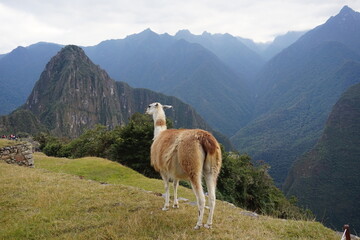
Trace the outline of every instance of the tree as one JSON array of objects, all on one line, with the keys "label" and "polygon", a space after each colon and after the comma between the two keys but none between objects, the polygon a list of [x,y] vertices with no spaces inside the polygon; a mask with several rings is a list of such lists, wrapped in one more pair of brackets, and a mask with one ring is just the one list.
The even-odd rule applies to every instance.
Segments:
[{"label": "tree", "polygon": [[269,166],[265,164],[254,166],[249,155],[240,155],[236,153],[223,152],[223,163],[221,171],[219,175],[217,186],[218,188],[218,198],[231,202],[240,207],[262,214],[271,215],[276,217],[300,219],[310,219],[314,217],[310,211],[301,209],[293,204],[294,200],[291,202],[287,200],[283,193],[275,186],[273,180],[268,173]]},{"label": "tree", "polygon": [[150,162],[150,148],[152,143],[153,135],[153,124],[152,120],[150,116],[138,113],[135,113],[131,118],[128,124],[125,126],[114,130],[116,136],[118,136],[110,149],[109,159],[117,161],[141,173],[146,176],[151,177],[159,177],[159,174],[151,167]]},{"label": "tree", "polygon": [[89,129],[84,132],[79,138],[75,139],[65,146],[62,150],[64,152],[69,152],[72,158],[77,158],[87,156],[105,157],[104,158],[108,157],[110,148],[118,138],[114,131],[109,131],[106,126],[98,124],[93,129]]}]

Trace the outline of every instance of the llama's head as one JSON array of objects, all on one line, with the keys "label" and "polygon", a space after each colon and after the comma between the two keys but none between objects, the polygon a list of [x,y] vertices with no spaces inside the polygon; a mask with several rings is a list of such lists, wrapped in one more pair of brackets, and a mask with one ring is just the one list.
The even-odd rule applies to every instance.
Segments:
[{"label": "llama's head", "polygon": [[153,116],[154,124],[154,139],[163,131],[167,129],[166,123],[166,119],[164,109],[171,108],[173,107],[169,105],[163,105],[157,102],[156,102],[149,105],[145,113]]},{"label": "llama's head", "polygon": [[152,103],[147,107],[146,114],[152,115],[154,116],[164,112],[164,109],[172,108],[172,106],[168,105],[163,105],[157,102],[153,103]]}]

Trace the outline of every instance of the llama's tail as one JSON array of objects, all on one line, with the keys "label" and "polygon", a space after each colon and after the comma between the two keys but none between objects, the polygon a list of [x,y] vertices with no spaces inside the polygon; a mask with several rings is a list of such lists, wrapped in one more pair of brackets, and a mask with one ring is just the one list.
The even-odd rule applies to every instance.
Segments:
[{"label": "llama's tail", "polygon": [[205,131],[202,131],[199,140],[201,145],[206,155],[205,160],[204,167],[206,167],[216,176],[218,175],[221,167],[222,162],[222,158],[220,146],[219,144],[213,135]]}]

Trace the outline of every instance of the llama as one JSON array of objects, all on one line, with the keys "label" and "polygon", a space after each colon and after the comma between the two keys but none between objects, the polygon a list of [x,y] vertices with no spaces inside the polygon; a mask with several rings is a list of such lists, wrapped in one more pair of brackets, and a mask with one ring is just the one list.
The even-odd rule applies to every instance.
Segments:
[{"label": "llama", "polygon": [[173,106],[164,105],[157,103],[151,103],[145,112],[153,116],[154,124],[154,136],[151,148],[151,164],[157,172],[159,172],[164,182],[166,195],[165,196],[165,203],[162,209],[165,211],[169,209],[170,194],[169,193],[169,179],[173,180],[174,192],[174,199],[173,208],[178,208],[177,189],[179,184],[179,180],[186,180],[190,181],[192,188],[197,200],[198,212],[198,218],[195,229],[199,229],[202,225],[205,203],[205,197],[201,183],[203,175],[207,184],[210,211],[207,222],[203,227],[211,228],[215,206],[216,197],[215,196],[215,191],[217,179],[222,164],[221,150],[219,144],[213,136],[209,132],[199,129],[167,129],[164,109],[171,108]]}]

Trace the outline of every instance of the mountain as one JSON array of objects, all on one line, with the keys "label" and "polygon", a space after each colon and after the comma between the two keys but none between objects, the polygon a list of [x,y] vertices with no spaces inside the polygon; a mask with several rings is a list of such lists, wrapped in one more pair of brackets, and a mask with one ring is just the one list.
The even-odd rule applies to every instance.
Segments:
[{"label": "mountain", "polygon": [[0,135],[4,135],[8,136],[11,134],[16,134],[16,136],[25,136],[29,134],[34,135],[40,132],[47,132],[47,129],[31,111],[22,109],[17,109],[10,114],[4,116],[0,116]]},{"label": "mountain", "polygon": [[138,34],[134,34],[129,36],[124,39],[108,40],[102,42],[95,46],[83,48],[89,58],[95,63],[100,65],[103,69],[107,71],[112,78],[118,81],[124,81],[135,87],[147,87],[152,81],[152,79],[147,78],[147,73],[151,71],[153,62],[155,62],[169,46],[173,44],[175,41],[169,34],[163,34],[159,35],[149,29],[147,29]]},{"label": "mountain", "polygon": [[[27,118],[32,120],[35,129],[30,128],[31,133],[45,129],[58,136],[77,137],[86,129],[90,128],[96,124],[102,124],[112,128],[126,123],[134,112],[144,112],[149,103],[157,101],[173,105],[175,110],[167,112],[168,117],[173,119],[175,127],[201,128],[213,131],[198,114],[188,105],[173,97],[168,96],[145,89],[134,89],[124,82],[116,82],[110,78],[106,72],[96,65],[87,57],[82,49],[76,46],[71,45],[65,47],[49,61],[26,102],[21,108],[11,114],[0,119],[0,132],[13,130],[10,126],[16,125],[15,123]],[[215,136],[229,148],[230,143],[222,136],[215,132]],[[25,124],[17,126],[17,131],[28,132],[29,128]]]},{"label": "mountain", "polygon": [[106,70],[113,79],[128,82],[131,86],[145,88],[175,96],[194,107],[199,114],[215,129],[229,136],[235,133],[240,127],[245,125],[252,113],[252,99],[249,85],[245,79],[239,76],[215,54],[197,43],[190,43],[182,39],[178,40],[167,34],[159,35],[148,29],[140,33],[132,35],[124,39],[105,41],[94,47],[84,48],[85,51],[94,62]]},{"label": "mountain", "polygon": [[294,43],[302,36],[307,32],[305,31],[290,31],[283,35],[277,36],[271,44],[260,54],[264,59],[269,60],[273,57],[277,55],[279,53],[284,49],[285,49]]},{"label": "mountain", "polygon": [[[264,160],[272,166],[270,173],[278,184],[282,184],[293,161],[310,149],[316,142],[320,136],[329,113],[332,107],[343,92],[350,86],[360,82],[360,56],[356,50],[360,45],[360,28],[354,29],[347,26],[357,26],[360,22],[356,16],[360,15],[345,6],[338,15],[329,19],[326,23],[308,32],[297,41],[268,62],[257,79],[257,87],[254,117],[248,125],[242,129],[231,139],[238,150],[247,152],[257,160]],[[345,34],[346,29],[351,30],[355,39],[348,39],[349,34]],[[327,35],[323,32],[330,32],[331,28],[332,35]]]},{"label": "mountain", "polygon": [[197,43],[206,48],[215,54],[222,61],[228,66],[236,73],[240,76],[242,76],[250,82],[261,68],[265,62],[258,54],[249,48],[235,37],[229,34],[212,34],[205,32],[201,35],[197,35],[191,34],[191,32],[187,30],[178,31],[174,37],[177,39],[183,39],[191,43]]},{"label": "mountain", "polygon": [[302,42],[309,44],[311,42],[312,46],[316,46],[325,40],[330,41],[335,41],[340,42],[347,46],[352,50],[353,50],[360,55],[360,45],[358,39],[360,39],[360,13],[355,11],[348,6],[344,6],[341,10],[339,14],[330,18],[325,24],[319,26],[312,31],[302,37]]},{"label": "mountain", "polygon": [[339,230],[344,223],[349,224],[356,232],[360,231],[360,138],[360,84],[356,84],[347,90],[341,97],[334,106],[328,118],[323,132],[320,139],[314,147],[295,162],[290,171],[285,183],[284,188],[288,196],[294,195],[297,197],[300,204],[309,208],[317,215],[318,219],[324,221],[327,225]]},{"label": "mountain", "polygon": [[290,31],[286,33],[287,34],[277,36],[273,41],[264,43],[257,43],[250,39],[243,38],[239,37],[236,38],[243,43],[249,48],[254,51],[259,55],[265,60],[267,61],[278,54],[279,53],[284,49],[285,49],[297,41],[300,37],[306,33],[306,31]]},{"label": "mountain", "polygon": [[[180,40],[167,34],[157,34],[148,29],[138,34],[134,34],[122,39],[105,41],[95,46],[83,48],[92,61],[99,65],[108,72],[111,78],[129,83],[133,87],[146,88],[169,95],[173,95],[190,104],[207,120],[213,128],[228,135],[232,135],[242,126],[246,124],[251,115],[252,108],[252,100],[249,86],[246,78],[235,73],[231,68],[212,52],[199,44],[188,42],[182,39]],[[1,86],[0,103],[4,105],[0,114],[6,114],[12,111],[25,102],[26,99],[49,59],[54,56],[61,46],[54,44],[38,43],[26,48],[20,47],[12,52],[3,56],[0,60],[0,78]],[[234,41],[234,38],[227,36],[230,40],[227,42]]]},{"label": "mountain", "polygon": [[121,106],[117,100],[118,94],[115,81],[111,80],[105,71],[94,65],[81,49],[75,46],[67,46],[54,57],[50,61],[41,75],[23,108],[29,110],[44,124],[55,134],[61,136],[79,136],[82,131],[88,126],[92,126],[98,123],[111,127],[124,122],[120,113]]},{"label": "mountain", "polygon": [[46,64],[50,59],[53,56],[60,50],[61,46],[56,44],[41,42],[25,48],[23,47],[18,47],[11,52],[0,57],[0,102],[1,106],[0,111],[0,115],[8,114],[9,113],[24,103],[27,97],[30,93],[36,81],[39,77]]}]

